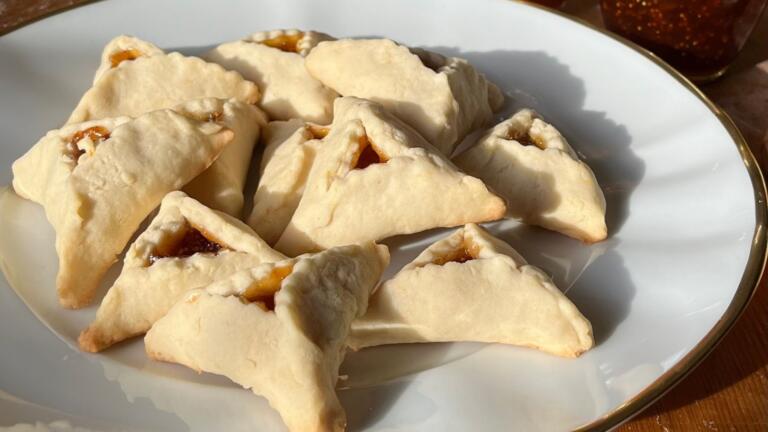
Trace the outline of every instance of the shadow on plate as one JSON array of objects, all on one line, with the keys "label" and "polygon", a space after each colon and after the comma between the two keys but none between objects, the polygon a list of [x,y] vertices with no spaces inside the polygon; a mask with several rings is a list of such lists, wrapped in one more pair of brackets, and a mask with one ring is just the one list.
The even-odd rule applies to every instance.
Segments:
[{"label": "shadow on plate", "polygon": [[[352,431],[361,431],[369,428],[386,429],[390,427],[401,428],[406,425],[413,427],[420,424],[436,412],[437,408],[432,401],[416,392],[409,393],[408,399],[400,402],[409,406],[401,415],[396,424],[387,424],[388,420],[383,420],[386,414],[409,386],[409,381],[401,380],[380,385],[373,388],[344,391],[339,393],[340,399],[347,412],[348,425],[347,430]],[[419,430],[417,427],[409,430]]]}]

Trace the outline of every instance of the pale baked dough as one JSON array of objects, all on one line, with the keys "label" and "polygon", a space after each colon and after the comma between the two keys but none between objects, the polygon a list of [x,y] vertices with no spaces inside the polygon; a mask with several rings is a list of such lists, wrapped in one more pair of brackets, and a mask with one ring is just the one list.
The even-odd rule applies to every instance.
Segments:
[{"label": "pale baked dough", "polygon": [[270,122],[264,130],[264,141],[265,149],[262,156],[259,181],[253,200],[254,205],[247,223],[269,244],[275,244],[290,220],[301,199],[308,174],[313,162],[315,153],[322,137],[314,134],[329,128],[310,124],[298,119],[287,121]]},{"label": "pale baked dough", "polygon": [[233,99],[226,101],[219,99],[208,98],[187,103],[175,109],[207,113],[207,117],[233,131],[234,139],[210,167],[184,187],[184,191],[207,206],[224,212],[236,217],[240,217],[244,202],[243,191],[254,147],[259,139],[261,129],[266,123],[266,115],[255,106]]},{"label": "pale baked dough", "polygon": [[325,86],[308,73],[304,64],[304,57],[319,41],[332,39],[330,36],[312,31],[286,30],[256,33],[242,40],[222,44],[202,56],[208,61],[222,65],[226,69],[237,71],[247,79],[256,83],[262,92],[262,97],[259,104],[273,120],[286,120],[298,118],[308,121],[326,124],[331,121],[333,100],[338,96],[336,92]]},{"label": "pale baked dough", "polygon": [[[57,286],[60,304],[75,309],[89,304],[101,278],[128,242],[139,225],[169,192],[180,188],[207,168],[233,139],[233,132],[220,124],[197,120],[197,115],[188,117],[169,110],[157,110],[133,119],[123,118],[101,120],[71,125],[49,132],[23,156],[13,164],[14,188],[20,195],[42,204],[56,232],[56,248],[59,259]],[[96,135],[87,135],[72,145],[73,137],[81,132],[96,127],[109,134],[101,143]]]},{"label": "pale baked dough", "polygon": [[575,357],[592,347],[594,342],[590,323],[542,270],[526,263],[524,259],[507,244],[493,237],[480,227],[470,224],[430,246],[389,281],[384,282],[371,298],[368,311],[363,317],[353,322],[348,345],[354,349],[378,345],[398,343],[466,341],[510,344],[531,347],[553,354],[568,357]]},{"label": "pale baked dough", "polygon": [[224,99],[233,98],[249,104],[254,104],[259,101],[260,93],[256,84],[246,80],[237,72],[226,70],[219,65],[206,62],[198,57],[187,57],[177,53],[159,55],[141,56],[131,61],[124,61],[100,74],[94,84],[83,96],[68,120],[68,124],[119,116],[128,116],[135,117],[149,111],[173,107],[191,100],[210,97]]},{"label": "pale baked dough", "polygon": [[[351,321],[365,312],[369,297],[389,259],[386,247],[368,243],[363,245],[350,245],[271,264],[267,264],[235,274],[204,289],[192,291],[172,308],[166,316],[156,322],[145,338],[146,351],[151,358],[185,365],[195,370],[220,374],[266,398],[272,407],[278,411],[291,432],[344,431],[346,417],[335,393],[338,369],[345,355],[345,344]],[[264,284],[279,285],[277,293],[273,295],[274,309],[270,310],[262,303],[243,300],[249,289]]]},{"label": "pale baked dough", "polygon": [[[205,171],[187,185],[184,190],[193,197],[210,207],[237,217],[241,215],[244,200],[242,193],[254,145],[258,142],[260,130],[266,123],[266,117],[263,112],[251,104],[233,98],[226,102],[222,99],[208,98],[195,102],[201,106],[192,108],[198,112],[209,112],[219,122],[234,132],[235,137],[218,159]],[[94,85],[109,70],[131,62],[140,57],[165,56],[164,52],[154,44],[131,36],[121,35],[111,40],[102,51],[101,63],[94,78]]]},{"label": "pale baked dough", "polygon": [[457,145],[471,131],[484,126],[492,120],[492,113],[501,107],[505,98],[499,89],[465,60],[441,55],[418,49],[410,49],[387,39],[374,39],[362,40],[345,39],[319,43],[306,57],[306,66],[310,73],[321,82],[344,96],[353,96],[369,99],[380,103],[418,131],[426,139],[445,155],[450,156]]},{"label": "pale baked dough", "polygon": [[[397,235],[414,233],[437,227],[447,227],[499,219],[506,213],[503,200],[491,193],[481,181],[460,172],[417,133],[376,103],[351,97],[336,99],[334,106],[336,117],[328,135],[321,141],[322,151],[318,151],[308,177],[302,199],[275,248],[291,256],[334,246],[365,241],[374,241]],[[373,155],[382,159],[382,163],[375,163],[361,169],[359,162]]]},{"label": "pale baked dough", "polygon": [[164,51],[152,43],[132,36],[125,35],[121,35],[114,38],[104,47],[101,57],[100,65],[95,74],[93,81],[94,85],[105,72],[118,66],[124,62],[128,62],[140,57],[148,57],[158,55],[165,55]]},{"label": "pale baked dough", "polygon": [[525,222],[559,232],[589,243],[601,241],[607,237],[607,229],[605,220],[606,206],[604,195],[591,169],[580,159],[557,129],[542,120],[531,110],[525,108],[490,130],[471,148],[453,160],[464,171],[482,179],[494,190],[508,200],[508,214]]},{"label": "pale baked dough", "polygon": [[[188,291],[206,286],[241,270],[257,266],[262,263],[279,261],[285,257],[268,246],[244,223],[226,214],[209,208],[183,193],[176,191],[168,194],[163,200],[159,211],[148,227],[130,247],[126,253],[121,273],[102,301],[94,321],[80,334],[79,343],[82,350],[97,352],[125,339],[144,333],[174,305]],[[196,251],[188,247],[181,256],[158,257],[160,250],[178,248],[179,244],[192,229],[208,240],[220,246],[220,250],[210,250],[200,247]]]}]

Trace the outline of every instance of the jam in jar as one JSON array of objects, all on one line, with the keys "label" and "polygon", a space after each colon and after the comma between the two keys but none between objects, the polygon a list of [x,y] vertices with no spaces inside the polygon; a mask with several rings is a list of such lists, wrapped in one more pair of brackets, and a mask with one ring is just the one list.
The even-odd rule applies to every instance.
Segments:
[{"label": "jam in jar", "polygon": [[601,0],[600,4],[604,22],[607,28],[651,50],[694,81],[704,82],[714,79],[721,75],[732,62],[747,40],[766,4],[766,0]]}]

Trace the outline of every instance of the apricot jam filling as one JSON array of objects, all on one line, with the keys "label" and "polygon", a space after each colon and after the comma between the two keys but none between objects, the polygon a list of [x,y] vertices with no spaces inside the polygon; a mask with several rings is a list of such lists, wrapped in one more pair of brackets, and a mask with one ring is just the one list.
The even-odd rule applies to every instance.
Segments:
[{"label": "apricot jam filling", "polygon": [[479,247],[474,244],[469,244],[466,240],[460,247],[448,254],[438,257],[431,262],[434,264],[439,265],[443,265],[450,262],[462,263],[477,259],[479,256]]},{"label": "apricot jam filling", "polygon": [[298,44],[300,40],[304,37],[304,33],[296,33],[298,34],[286,35],[282,35],[272,38],[261,41],[259,43],[270,47],[279,49],[285,52],[298,53]]},{"label": "apricot jam filling", "polygon": [[358,138],[359,148],[358,153],[353,164],[352,165],[353,169],[364,169],[372,164],[386,163],[388,159],[370,140],[367,135],[364,134]]},{"label": "apricot jam filling", "polygon": [[216,122],[220,121],[223,117],[223,113],[219,111],[216,111],[209,113],[206,119],[206,121],[211,122]]},{"label": "apricot jam filling", "polygon": [[214,122],[212,123],[218,122],[223,119],[224,114],[220,111],[215,111],[211,112],[204,112],[186,113],[187,117],[198,121],[205,122]]},{"label": "apricot jam filling", "polygon": [[544,150],[546,149],[546,146],[541,140],[531,136],[529,132],[525,132],[521,134],[513,131],[508,131],[505,137],[507,139],[516,141],[524,146],[534,146]]},{"label": "apricot jam filling", "polygon": [[214,239],[215,238],[204,230],[198,229],[190,225],[180,235],[166,243],[156,246],[154,250],[150,253],[149,260],[150,265],[162,258],[168,258],[172,257],[181,258],[188,257],[198,253],[202,253],[216,255],[225,247]]},{"label": "apricot jam filling", "polygon": [[265,310],[274,310],[275,305],[274,298],[275,294],[280,290],[283,280],[291,274],[293,269],[292,265],[276,267],[265,277],[251,284],[240,296],[241,301],[245,303],[259,303]]},{"label": "apricot jam filling", "polygon": [[110,55],[109,59],[112,69],[116,67],[121,63],[125,61],[131,61],[136,59],[142,56],[141,52],[135,49],[130,49],[126,50],[120,51],[114,53]]},{"label": "apricot jam filling", "polygon": [[67,144],[67,150],[74,161],[77,162],[79,159],[86,151],[78,147],[78,143],[83,139],[87,137],[95,144],[99,144],[110,137],[110,131],[101,126],[94,126],[77,132],[70,138]]}]

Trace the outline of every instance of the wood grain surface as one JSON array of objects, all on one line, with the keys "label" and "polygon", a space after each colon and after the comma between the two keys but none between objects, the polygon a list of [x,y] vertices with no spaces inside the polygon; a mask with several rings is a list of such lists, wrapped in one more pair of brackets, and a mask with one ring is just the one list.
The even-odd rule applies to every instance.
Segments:
[{"label": "wood grain surface", "polygon": [[[744,314],[716,349],[692,374],[660,400],[620,428],[624,432],[667,431],[768,431],[768,291],[764,279],[753,300]],[[761,23],[731,72],[722,80],[703,89],[732,114],[748,139],[764,170],[768,167],[768,66],[758,70],[754,65],[768,59],[768,14],[764,14]],[[83,0],[0,0],[0,34],[57,11],[88,2]],[[563,10],[599,25],[599,14],[592,0],[570,0]],[[744,103],[744,94],[751,99]]]}]

